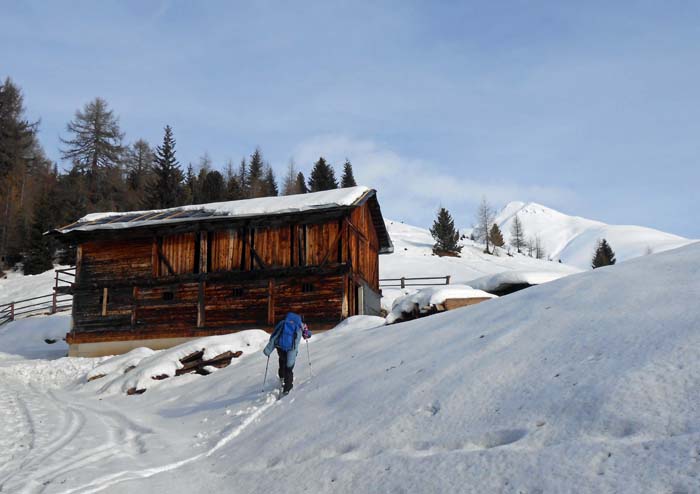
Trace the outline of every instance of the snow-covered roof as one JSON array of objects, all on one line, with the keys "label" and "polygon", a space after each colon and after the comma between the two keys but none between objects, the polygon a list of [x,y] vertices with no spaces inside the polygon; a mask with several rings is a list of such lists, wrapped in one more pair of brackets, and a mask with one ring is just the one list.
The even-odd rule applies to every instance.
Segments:
[{"label": "snow-covered roof", "polygon": [[265,197],[232,201],[182,206],[173,208],[125,212],[105,212],[88,214],[73,223],[49,232],[61,235],[70,233],[129,229],[217,219],[245,219],[286,214],[325,211],[358,206],[369,200],[372,211],[372,217],[380,242],[380,253],[393,252],[393,247],[385,226],[376,197],[376,191],[364,186],[355,186],[318,192],[283,196]]}]

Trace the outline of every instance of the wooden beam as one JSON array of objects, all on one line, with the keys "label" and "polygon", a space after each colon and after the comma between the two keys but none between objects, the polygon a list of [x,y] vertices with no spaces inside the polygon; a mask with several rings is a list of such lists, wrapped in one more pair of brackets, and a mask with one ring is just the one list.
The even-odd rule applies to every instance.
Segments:
[{"label": "wooden beam", "polygon": [[159,260],[163,262],[168,270],[169,274],[171,275],[175,275],[175,272],[170,263],[162,251],[162,238],[159,238],[158,242],[157,243],[157,252]]},{"label": "wooden beam", "polygon": [[265,270],[267,267],[256,251],[254,245],[254,229],[250,228],[251,236],[250,246],[251,262],[251,270],[252,268],[252,261],[255,260],[258,264],[261,269]]},{"label": "wooden beam", "polygon": [[191,273],[165,277],[136,277],[126,280],[117,279],[101,281],[100,283],[86,283],[73,289],[75,293],[88,291],[92,292],[105,286],[112,288],[119,287],[132,287],[136,285],[142,287],[171,286],[175,287],[183,283],[197,283],[202,279],[207,282],[245,282],[272,278],[276,279],[289,278],[297,278],[305,276],[329,276],[337,274],[343,274],[349,271],[351,266],[347,263],[335,265],[328,265],[322,268],[315,266],[300,266],[284,268],[272,268],[265,270],[217,272],[198,274]]}]

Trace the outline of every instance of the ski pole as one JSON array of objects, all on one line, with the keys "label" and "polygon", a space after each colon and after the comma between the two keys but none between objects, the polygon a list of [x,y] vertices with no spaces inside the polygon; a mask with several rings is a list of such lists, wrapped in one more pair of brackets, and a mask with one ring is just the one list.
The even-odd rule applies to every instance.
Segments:
[{"label": "ski pole", "polygon": [[313,376],[313,372],[311,363],[310,356],[308,340],[307,338],[306,340],[307,356],[310,374],[310,381]]},{"label": "ski pole", "polygon": [[262,394],[264,391],[264,390],[266,382],[266,378],[269,364],[270,357],[268,354],[267,360],[265,372],[263,386],[261,392]]}]

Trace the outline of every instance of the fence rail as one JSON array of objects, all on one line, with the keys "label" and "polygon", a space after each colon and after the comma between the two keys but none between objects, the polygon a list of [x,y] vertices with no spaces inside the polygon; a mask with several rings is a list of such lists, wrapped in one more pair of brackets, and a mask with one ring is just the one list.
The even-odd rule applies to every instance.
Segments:
[{"label": "fence rail", "polygon": [[69,310],[72,308],[72,288],[75,278],[75,268],[65,269],[56,270],[53,293],[28,298],[3,304],[0,304],[0,326],[19,318],[42,314],[54,314],[58,312]]},{"label": "fence rail", "polygon": [[412,277],[390,278],[379,279],[380,288],[383,287],[396,287],[405,288],[409,286],[423,286],[446,285],[450,284],[451,275],[446,276],[436,277]]}]

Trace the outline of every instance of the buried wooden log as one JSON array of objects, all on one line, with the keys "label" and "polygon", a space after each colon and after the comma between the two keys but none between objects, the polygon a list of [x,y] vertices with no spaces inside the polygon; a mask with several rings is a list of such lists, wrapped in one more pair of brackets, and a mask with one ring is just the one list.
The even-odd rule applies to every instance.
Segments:
[{"label": "buried wooden log", "polygon": [[204,353],[204,349],[202,349],[186,356],[179,360],[184,365],[185,365],[191,362],[197,361],[201,361],[203,357]]},{"label": "buried wooden log", "polygon": [[141,394],[145,393],[146,389],[138,389],[134,387],[132,387],[127,390],[126,394],[129,395]]},{"label": "buried wooden log", "polygon": [[105,377],[105,374],[100,374],[92,376],[87,379],[87,382],[89,382]]},{"label": "buried wooden log", "polygon": [[241,351],[234,352],[228,351],[216,356],[211,359],[207,360],[202,359],[204,352],[200,352],[196,352],[199,356],[199,360],[193,360],[195,354],[190,355],[179,361],[184,365],[181,369],[176,370],[176,376],[182,375],[188,373],[195,372],[204,375],[208,375],[210,372],[203,368],[210,367],[223,368],[228,366],[233,358],[238,358],[244,353]]}]

